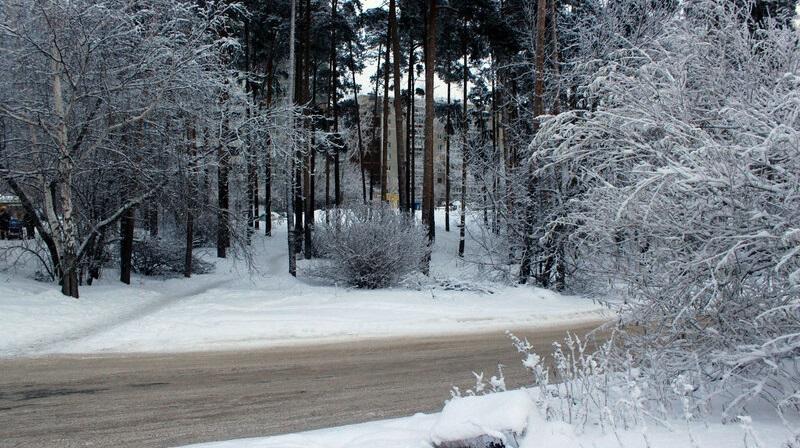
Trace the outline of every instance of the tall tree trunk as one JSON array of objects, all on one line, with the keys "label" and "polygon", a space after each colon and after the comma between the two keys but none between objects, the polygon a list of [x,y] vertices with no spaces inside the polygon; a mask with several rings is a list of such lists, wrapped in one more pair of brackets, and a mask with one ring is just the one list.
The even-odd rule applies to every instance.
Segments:
[{"label": "tall tree trunk", "polygon": [[407,212],[413,217],[413,206],[414,198],[412,178],[413,161],[412,142],[411,144],[413,120],[412,108],[414,97],[414,49],[413,36],[409,36],[410,40],[409,45],[410,47],[408,60],[409,60],[407,85],[406,140],[405,188],[407,197]]},{"label": "tall tree trunk", "polygon": [[382,116],[383,124],[383,135],[381,161],[381,201],[386,203],[388,191],[387,179],[388,163],[387,157],[388,151],[388,129],[389,107],[388,95],[389,91],[389,72],[390,36],[387,32],[387,39],[385,55],[384,72],[384,81],[383,112]]},{"label": "tall tree trunk", "polygon": [[218,200],[217,223],[217,258],[226,258],[227,252],[229,245],[229,159],[227,148],[228,128],[227,119],[223,125],[221,139],[218,149]]},{"label": "tall tree trunk", "polygon": [[[556,4],[557,0],[551,0],[550,5],[551,29],[551,38],[553,49],[553,77],[557,87],[554,101],[551,114],[557,116],[560,112],[560,76],[558,34],[558,12]],[[565,242],[567,239],[564,226],[558,225],[554,231],[556,243],[554,258],[556,258],[556,270],[555,281],[556,289],[560,291],[564,289],[566,285],[566,276],[567,272],[565,256]],[[560,176],[553,176],[559,184],[556,189],[561,195],[568,182],[568,177],[563,169]]]},{"label": "tall tree trunk", "polygon": [[[302,54],[297,67],[300,84],[295,88],[298,90],[297,101],[303,108],[303,121],[301,125],[305,131],[309,130],[310,115],[309,104],[309,68],[311,64],[310,54],[311,16],[311,0],[306,0],[303,9],[303,15]],[[302,236],[305,231],[304,224],[305,198],[303,188],[303,181],[310,169],[310,165],[304,157],[304,152],[302,146],[297,146],[295,161],[296,167],[294,192],[295,202],[294,209],[296,236],[295,241],[296,253],[303,252],[304,240]]]},{"label": "tall tree trunk", "polygon": [[403,114],[401,97],[400,56],[400,49],[399,34],[397,29],[396,0],[389,0],[389,23],[390,39],[392,43],[392,50],[394,63],[392,67],[393,69],[394,98],[395,138],[396,143],[395,148],[397,171],[399,209],[404,211],[407,207],[407,201],[405,173],[405,140],[403,122]]},{"label": "tall tree trunk", "polygon": [[352,40],[348,40],[348,44],[350,60],[350,69],[352,77],[355,112],[356,119],[359,163],[362,191],[362,199],[363,203],[366,203],[366,186],[364,166],[364,152],[362,134],[361,116],[360,111],[358,84],[356,82],[355,64],[352,44]]},{"label": "tall tree trunk", "polygon": [[[335,22],[337,11],[337,0],[332,0],[331,19],[332,28],[331,33],[331,85],[333,120],[333,128],[337,143],[340,143],[338,123],[338,84],[337,61],[336,47],[337,43],[336,38],[336,29]],[[337,146],[334,153],[334,202],[337,216],[341,201],[340,170],[340,154],[341,150]]]},{"label": "tall tree trunk", "polygon": [[[540,124],[540,118],[544,113],[543,97],[544,91],[544,61],[546,22],[546,0],[537,0],[535,66],[536,78],[534,88],[534,121],[533,126],[534,132],[538,131]],[[519,283],[526,283],[531,274],[531,270],[533,251],[533,234],[534,219],[535,187],[536,181],[533,174],[533,167],[530,163],[527,184],[527,194],[529,203],[526,212],[525,230],[523,244],[523,255],[520,268]],[[540,282],[544,276],[543,272]],[[549,280],[549,271],[547,275]]]},{"label": "tall tree trunk", "polygon": [[186,236],[185,240],[184,263],[184,270],[183,275],[187,278],[191,277],[193,268],[192,264],[193,260],[193,242],[195,203],[196,188],[195,187],[195,172],[196,166],[194,162],[194,158],[196,154],[196,129],[190,124],[187,128],[188,153],[190,162],[187,172],[188,182],[186,204],[186,225],[185,230]]},{"label": "tall tree trunk", "polygon": [[259,181],[257,165],[257,158],[254,154],[253,175],[253,201],[254,223],[254,229],[259,231],[260,227],[260,204],[259,185]]},{"label": "tall tree trunk", "polygon": [[[411,203],[409,209],[413,211],[415,210],[417,197],[416,194],[416,118],[415,83],[415,74],[413,70],[410,75],[411,87],[412,92],[410,96],[411,106],[410,113],[411,127],[410,148],[409,170],[410,176],[409,185],[410,195],[409,193]],[[409,56],[413,59],[414,55]]]},{"label": "tall tree trunk", "polygon": [[[272,140],[269,133],[266,138],[265,147],[265,162],[264,171],[265,177],[264,181],[265,189],[265,236],[272,236],[272,222],[271,218],[272,212]],[[273,93],[274,71],[273,53],[271,50],[267,60],[266,95],[266,105],[268,108],[272,106]]]},{"label": "tall tree trunk", "polygon": [[[378,129],[381,125],[381,116],[379,112],[379,93],[381,77],[382,42],[379,42],[376,65],[374,96],[372,127],[372,142],[370,146],[370,155],[371,167],[369,171],[370,175],[369,194],[370,203],[374,198],[374,178],[373,180],[375,162],[373,153],[375,148],[381,151],[383,139],[378,144]],[[382,178],[378,175],[378,182]],[[382,153],[377,154],[379,159]]]},{"label": "tall tree trunk", "polygon": [[[335,69],[335,47],[333,40],[335,31],[332,24],[331,31],[331,46],[328,55],[329,59],[328,63],[330,71],[330,75],[328,80],[327,97],[327,107],[326,114],[332,115],[332,110],[334,106],[335,99],[334,86],[335,83],[333,74]],[[330,193],[330,186],[331,182],[330,175],[330,171],[331,155],[326,145],[325,158],[325,219],[326,223],[330,223],[330,210],[331,206]],[[325,128],[326,131],[330,132],[331,128],[327,121]]]},{"label": "tall tree trunk", "polygon": [[92,250],[90,254],[88,278],[87,279],[87,285],[91,286],[94,280],[100,278],[101,269],[104,262],[104,257],[105,237],[106,233],[103,229],[96,238],[93,245]]},{"label": "tall tree trunk", "polygon": [[[308,169],[306,170],[305,189],[306,187],[305,198],[306,198],[304,240],[305,242],[305,249],[304,254],[306,259],[311,259],[314,255],[314,250],[312,242],[313,232],[315,221],[315,184],[316,174],[315,172],[316,160],[315,120],[311,119],[306,122],[310,129],[310,143],[307,156]],[[317,64],[315,59],[313,66],[313,83],[312,92],[310,96],[310,106],[312,110],[316,110],[317,85]]]},{"label": "tall tree trunk", "polygon": [[499,116],[497,110],[496,79],[495,61],[493,56],[491,59],[491,100],[492,104],[491,115],[492,162],[493,173],[492,178],[493,183],[492,192],[492,232],[496,234],[499,232],[499,214],[497,204],[500,170],[498,163],[501,159],[498,153],[499,149],[498,141],[499,137]]},{"label": "tall tree trunk", "polygon": [[186,225],[185,230],[186,234],[185,241],[184,264],[183,276],[190,279],[193,269],[193,243],[194,221],[193,213],[191,210],[187,210],[186,217]]},{"label": "tall tree trunk", "polygon": [[150,237],[157,237],[159,232],[158,226],[159,224],[159,209],[157,203],[152,203],[144,207],[144,224],[145,228],[149,233]]},{"label": "tall tree trunk", "polygon": [[134,234],[134,208],[130,208],[125,211],[120,220],[120,281],[126,284],[130,284],[131,279],[133,242]]},{"label": "tall tree trunk", "polygon": [[[506,192],[507,198],[506,205],[507,209],[505,213],[509,216],[514,216],[518,195],[517,186],[513,181],[516,177],[516,171],[518,166],[516,145],[519,143],[510,126],[506,126],[507,133],[504,134],[504,150],[506,153],[506,181],[507,179]],[[506,112],[508,118],[504,121],[509,124],[518,123],[519,111],[519,105],[514,101],[506,100],[503,108]],[[514,78],[509,79],[505,78],[509,85],[510,89],[509,98],[517,98],[517,82]],[[510,264],[517,261],[516,249],[517,245],[509,245],[508,259]],[[508,219],[507,226],[507,235],[511,236],[517,232],[512,221]]]},{"label": "tall tree trunk", "polygon": [[425,138],[423,180],[423,207],[422,220],[428,227],[428,236],[431,243],[435,238],[435,224],[434,209],[435,205],[434,192],[434,146],[435,138],[434,117],[435,113],[434,106],[434,80],[436,53],[436,37],[437,7],[436,0],[429,0],[427,15],[425,61],[425,109]]},{"label": "tall tree trunk", "polygon": [[[287,155],[287,182],[286,186],[287,228],[288,262],[290,275],[296,276],[296,270],[295,231],[292,216],[292,204],[293,190],[295,186],[295,182],[293,178],[295,170],[294,164],[295,158],[295,153]],[[296,71],[295,60],[295,50],[296,4],[297,0],[291,0],[290,25],[290,33],[289,40],[290,44],[289,65],[291,71]],[[295,73],[290,73],[288,77],[290,81],[290,85],[288,89],[288,104],[292,106],[294,105],[295,84],[296,80]],[[289,116],[289,127],[291,131],[295,126],[293,114]]]},{"label": "tall tree trunk", "polygon": [[325,215],[325,219],[326,223],[330,223],[330,159],[330,155],[326,148],[325,155]]},{"label": "tall tree trunk", "polygon": [[272,236],[272,144],[271,137],[267,136],[266,147],[264,171],[265,179],[264,178],[265,199],[265,236]]},{"label": "tall tree trunk", "polygon": [[[77,231],[73,216],[74,211],[72,199],[72,180],[74,168],[73,160],[68,147],[67,117],[62,88],[62,80],[63,64],[54,59],[52,63],[53,67],[53,101],[56,114],[59,120],[57,130],[59,157],[57,164],[59,198],[61,203],[61,217],[51,222],[51,226],[55,223],[59,223],[57,237],[61,251],[60,258],[62,294],[79,298],[78,284],[77,257]],[[55,54],[59,54],[58,48],[54,48]],[[53,216],[56,210],[53,208]]]},{"label": "tall tree trunk", "polygon": [[450,81],[447,81],[447,109],[445,135],[445,231],[450,232],[450,213],[451,195],[450,172],[450,130],[452,129],[451,116],[451,86]]},{"label": "tall tree trunk", "polygon": [[551,39],[553,50],[553,55],[552,59],[553,63],[553,80],[556,86],[556,90],[551,115],[558,115],[560,112],[560,70],[558,36],[558,23],[557,0],[550,0],[550,10],[551,24],[550,28],[551,34]]},{"label": "tall tree trunk", "polygon": [[467,155],[468,149],[468,113],[467,102],[468,76],[469,72],[468,63],[468,53],[466,29],[466,21],[463,29],[462,42],[463,64],[463,93],[462,130],[462,139],[461,190],[460,219],[459,232],[459,242],[458,255],[463,258],[465,249],[466,206],[467,180],[467,169],[468,159]]},{"label": "tall tree trunk", "polygon": [[[247,214],[248,243],[251,229],[257,228],[258,209],[257,194],[257,173],[255,152],[253,147],[254,143],[249,136],[246,140],[247,181],[247,199],[248,203]],[[244,54],[245,62],[245,91],[250,97],[254,99],[254,90],[250,79],[252,52],[252,47],[249,18],[244,20],[244,24],[243,28],[245,48]],[[252,115],[251,105],[246,105],[246,113],[248,120]]]},{"label": "tall tree trunk", "polygon": [[[257,216],[255,192],[256,187],[256,183],[255,179],[257,175],[256,171],[256,167],[253,154],[249,153],[250,149],[249,147],[247,156],[246,154],[247,164],[247,219],[248,237],[255,227],[255,223]],[[246,144],[249,146],[250,142]]]}]

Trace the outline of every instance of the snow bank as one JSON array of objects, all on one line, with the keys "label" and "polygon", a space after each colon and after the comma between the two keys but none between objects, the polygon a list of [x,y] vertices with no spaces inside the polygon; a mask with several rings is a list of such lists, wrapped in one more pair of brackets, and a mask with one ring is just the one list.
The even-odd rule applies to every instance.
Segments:
[{"label": "snow bank", "polygon": [[[637,427],[604,431],[597,427],[589,427],[580,432],[572,425],[566,423],[546,421],[533,403],[528,390],[522,390],[456,399],[449,402],[440,414],[419,414],[408,417],[271,437],[246,439],[191,445],[192,448],[429,448],[442,441],[467,439],[482,434],[508,434],[509,430],[525,434],[519,440],[510,441],[509,446],[519,443],[519,448],[675,448],[679,447],[732,448],[756,446],[751,439],[745,439],[745,430],[736,424],[725,425],[713,422],[672,422],[672,430],[652,424],[649,428]],[[765,419],[752,425],[762,447],[779,447],[791,434],[775,418]]]},{"label": "snow bank", "polygon": [[529,416],[533,414],[534,404],[527,390],[518,390],[509,392],[478,396],[457,397],[447,403],[431,433],[431,439],[435,444],[476,438],[486,435],[506,442],[508,438],[517,435],[522,435],[527,428]]},{"label": "snow bank", "polygon": [[231,441],[192,445],[192,448],[423,448],[431,446],[428,442],[431,428],[438,418],[438,414],[418,414],[410,417],[373,422],[287,435],[263,438],[241,439]]},{"label": "snow bank", "polygon": [[[484,281],[474,265],[457,257],[457,232],[440,232],[432,253],[432,275],[447,282],[418,285],[417,289],[398,288],[378,290],[349,289],[308,279],[301,270],[297,278],[287,275],[286,228],[275,229],[273,237],[253,236],[255,272],[250,273],[243,264],[230,259],[220,260],[206,254],[205,259],[216,264],[215,273],[168,280],[135,276],[131,285],[120,284],[116,270],[108,269],[95,285],[81,287],[81,298],[77,300],[61,296],[56,285],[28,280],[22,266],[13,274],[0,272],[0,357],[68,353],[79,354],[224,350],[404,336],[425,336],[556,327],[598,321],[612,317],[611,312],[589,299],[563,295],[539,288],[506,286]],[[472,290],[458,290],[453,285],[478,285]]]}]

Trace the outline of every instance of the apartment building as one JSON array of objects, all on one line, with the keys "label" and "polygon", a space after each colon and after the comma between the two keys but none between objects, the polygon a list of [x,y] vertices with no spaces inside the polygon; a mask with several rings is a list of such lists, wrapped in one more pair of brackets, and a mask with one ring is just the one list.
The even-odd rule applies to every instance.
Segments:
[{"label": "apartment building", "polygon": [[[409,162],[413,168],[410,176],[413,183],[413,196],[415,207],[420,208],[422,200],[422,190],[424,163],[424,152],[425,134],[424,130],[425,108],[424,98],[417,97],[415,103],[413,129],[410,135],[404,143],[410,142],[413,149]],[[443,204],[445,200],[446,140],[445,123],[441,120],[434,118],[434,195],[436,204]],[[396,155],[397,141],[394,108],[390,102],[388,122],[387,159],[387,176],[388,192],[387,197],[392,202],[398,202],[398,163]],[[367,123],[372,122],[367,118],[372,116],[375,109],[374,96],[363,95],[358,98],[362,115],[362,122]],[[382,104],[383,96],[378,98],[378,113],[382,114]],[[457,148],[451,142],[451,159]],[[380,129],[376,135],[381,141],[381,149],[383,134]],[[453,181],[453,164],[451,160],[451,182]],[[404,137],[408,126],[404,121]],[[404,113],[407,108],[404,103]]]}]

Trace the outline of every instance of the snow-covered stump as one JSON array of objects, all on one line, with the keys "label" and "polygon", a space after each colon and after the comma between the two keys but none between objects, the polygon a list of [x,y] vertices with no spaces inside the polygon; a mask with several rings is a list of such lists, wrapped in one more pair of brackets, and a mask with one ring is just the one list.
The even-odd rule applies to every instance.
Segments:
[{"label": "snow-covered stump", "polygon": [[439,420],[432,430],[432,441],[435,448],[518,448],[525,435],[530,417],[535,413],[534,403],[526,390],[513,391],[479,396],[457,397],[448,402],[443,410]]},{"label": "snow-covered stump", "polygon": [[502,437],[498,437],[486,435],[476,437],[468,439],[451,441],[438,443],[433,446],[436,448],[520,448],[517,442],[519,436],[509,431],[504,432]]}]

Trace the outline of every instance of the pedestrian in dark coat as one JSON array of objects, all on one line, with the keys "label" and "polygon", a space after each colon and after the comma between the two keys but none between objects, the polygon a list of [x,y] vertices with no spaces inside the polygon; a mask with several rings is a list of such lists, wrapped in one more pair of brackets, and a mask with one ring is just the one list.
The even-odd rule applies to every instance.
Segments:
[{"label": "pedestrian in dark coat", "polygon": [[6,207],[0,207],[0,240],[4,240],[8,238],[7,237],[11,216]]},{"label": "pedestrian in dark coat", "polygon": [[26,237],[29,239],[33,239],[35,236],[35,223],[33,218],[30,213],[26,212],[23,217],[23,221],[26,231]]}]

